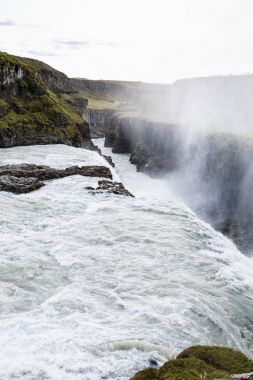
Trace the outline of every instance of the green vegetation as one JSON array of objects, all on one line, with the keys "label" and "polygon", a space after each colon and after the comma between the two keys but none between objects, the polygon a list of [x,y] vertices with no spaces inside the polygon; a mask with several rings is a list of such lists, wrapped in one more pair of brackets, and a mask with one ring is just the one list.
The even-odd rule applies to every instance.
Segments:
[{"label": "green vegetation", "polygon": [[230,373],[245,373],[253,371],[253,361],[249,359],[242,353],[234,350],[230,348],[211,346],[193,346],[183,351],[177,358],[179,359],[192,358],[199,359],[205,361],[209,365],[229,372]]},{"label": "green vegetation", "polygon": [[231,374],[253,372],[253,361],[248,358],[242,353],[229,348],[210,346],[193,346],[183,351],[176,359],[167,361],[160,369],[148,368],[139,372],[131,380],[211,380],[215,379],[230,379]]},{"label": "green vegetation", "polygon": [[6,115],[8,113],[9,109],[9,105],[5,100],[0,98],[0,117],[2,117]]},{"label": "green vegetation", "polygon": [[7,73],[6,75],[13,75],[19,69],[23,69],[24,75],[22,78],[13,80],[10,86],[2,84],[0,87],[0,126],[1,138],[4,134],[8,145],[8,138],[14,137],[19,140],[27,139],[29,143],[47,142],[51,142],[72,143],[73,141],[78,145],[82,144],[82,139],[89,138],[89,132],[88,125],[84,122],[79,114],[59,96],[48,89],[44,83],[36,77],[36,70],[42,67],[51,71],[55,71],[50,66],[38,61],[25,58],[20,58],[9,55],[6,53],[0,53],[0,63]]},{"label": "green vegetation", "polygon": [[150,92],[151,86],[148,84],[137,82],[96,80],[92,80],[79,78],[73,78],[71,81],[74,86],[79,89],[79,96],[81,96],[88,99],[89,103],[88,107],[93,110],[114,109],[121,109],[127,106],[143,106],[143,94],[147,87]]}]

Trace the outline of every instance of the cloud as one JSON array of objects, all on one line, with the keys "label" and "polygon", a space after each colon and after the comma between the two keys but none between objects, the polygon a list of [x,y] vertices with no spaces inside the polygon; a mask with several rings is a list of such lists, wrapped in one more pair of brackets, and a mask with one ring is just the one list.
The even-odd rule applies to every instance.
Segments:
[{"label": "cloud", "polygon": [[3,26],[1,27],[5,27],[16,26],[17,25],[14,21],[9,19],[4,19],[6,20],[0,20],[0,27]]},{"label": "cloud", "polygon": [[40,25],[36,25],[31,23],[19,23],[11,19],[4,19],[0,20],[0,27],[14,27],[31,28],[41,28],[41,26]]},{"label": "cloud", "polygon": [[100,47],[112,47],[112,48],[116,47],[120,47],[125,46],[124,44],[120,43],[116,43],[108,41],[104,41],[80,40],[58,40],[56,42],[72,49],[79,49],[85,47],[85,48]]},{"label": "cloud", "polygon": [[87,47],[91,47],[92,45],[92,43],[88,41],[69,40],[64,40],[62,41],[57,41],[62,45],[63,45],[67,46],[71,48],[76,48]]},{"label": "cloud", "polygon": [[26,53],[30,55],[37,56],[56,56],[56,54],[49,52],[44,51],[28,50]]}]

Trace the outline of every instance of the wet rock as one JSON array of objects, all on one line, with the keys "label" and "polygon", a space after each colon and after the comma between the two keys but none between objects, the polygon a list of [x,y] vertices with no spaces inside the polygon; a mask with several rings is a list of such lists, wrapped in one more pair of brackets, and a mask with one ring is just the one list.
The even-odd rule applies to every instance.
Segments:
[{"label": "wet rock", "polygon": [[105,140],[104,145],[106,147],[112,147],[113,144],[115,140],[115,133],[113,132],[106,132],[105,136]]},{"label": "wet rock", "polygon": [[113,161],[112,160],[111,156],[103,155],[102,155],[107,162],[113,167],[115,167],[115,165]]},{"label": "wet rock", "polygon": [[158,364],[157,360],[153,358],[149,358],[148,361],[150,365],[155,367],[159,365]]},{"label": "wet rock", "polygon": [[45,185],[45,184],[38,179],[33,177],[23,178],[25,177],[17,177],[8,175],[4,175],[0,177],[0,190],[14,193],[19,194],[23,193],[27,193],[38,189]]},{"label": "wet rock", "polygon": [[113,161],[112,160],[111,156],[109,156],[102,154],[102,152],[100,148],[96,145],[94,145],[94,150],[100,154],[98,155],[100,155],[113,167],[115,167],[115,165]]},{"label": "wet rock", "polygon": [[145,166],[146,165],[147,165],[149,157],[148,150],[145,144],[142,143],[138,143],[135,148],[130,157],[130,162],[135,165],[136,165],[137,171],[142,171]]},{"label": "wet rock", "polygon": [[112,175],[109,168],[102,166],[84,166],[80,167],[76,166],[69,167],[65,169],[57,169],[42,165],[26,164],[19,164],[15,165],[6,165],[0,167],[0,191],[8,191],[19,194],[20,193],[26,193],[37,189],[45,185],[42,181],[45,180],[50,180],[59,178],[63,178],[68,176],[77,175],[95,177],[102,177],[112,179]]},{"label": "wet rock", "polygon": [[0,176],[6,175],[25,178],[32,177],[36,178],[40,180],[47,180],[66,177],[66,176],[77,175],[96,177],[102,177],[112,179],[112,175],[109,168],[102,166],[72,166],[65,169],[57,169],[42,165],[29,164],[23,163],[24,164],[19,164],[0,166]]},{"label": "wet rock", "polygon": [[122,183],[109,181],[105,180],[101,180],[99,181],[98,182],[98,187],[96,188],[90,187],[86,187],[87,190],[91,190],[101,192],[113,193],[114,194],[127,196],[134,197],[124,186]]}]

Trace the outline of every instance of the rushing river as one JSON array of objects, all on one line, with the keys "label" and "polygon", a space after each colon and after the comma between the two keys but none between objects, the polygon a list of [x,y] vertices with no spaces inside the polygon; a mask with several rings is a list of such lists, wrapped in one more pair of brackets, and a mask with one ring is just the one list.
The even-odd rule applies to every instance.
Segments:
[{"label": "rushing river", "polygon": [[[253,259],[240,253],[232,242],[203,222],[169,191],[169,187],[165,180],[155,180],[136,172],[134,167],[129,163],[127,155],[112,155],[116,165],[114,175],[116,180],[120,179],[136,198],[102,194],[92,194],[83,187],[97,184],[97,179],[75,176],[47,182],[46,186],[32,193],[19,196],[4,192],[0,193],[0,223],[1,227],[0,244],[0,379],[40,380],[44,379],[67,380],[127,379],[138,370],[149,365],[149,358],[155,358],[160,364],[186,347],[195,344],[214,344],[235,347],[252,356],[253,352],[253,284],[252,271]],[[98,164],[106,165],[105,161],[96,153],[61,145],[19,147],[0,150],[0,164],[24,162],[49,165],[53,167],[62,168],[73,165]]]}]

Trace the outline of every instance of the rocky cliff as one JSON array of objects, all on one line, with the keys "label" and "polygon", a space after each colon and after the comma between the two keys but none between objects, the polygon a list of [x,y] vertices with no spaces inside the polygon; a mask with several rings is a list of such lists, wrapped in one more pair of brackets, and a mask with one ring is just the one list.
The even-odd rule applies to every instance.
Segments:
[{"label": "rocky cliff", "polygon": [[52,143],[62,143],[70,145],[92,148],[88,123],[83,120],[75,107],[75,100],[67,102],[61,94],[65,94],[75,90],[71,87],[70,81],[65,75],[38,61],[17,57],[4,53],[0,53],[0,147],[8,147],[18,145],[43,144]]},{"label": "rocky cliff", "polygon": [[[199,78],[182,80],[170,85],[160,85],[107,81],[77,80],[79,87],[93,94],[93,99],[99,103],[101,99],[107,99],[106,107],[95,104],[94,109],[89,109],[89,120],[93,130],[93,135],[105,134],[105,145],[112,147],[113,153],[129,153],[131,162],[136,165],[137,169],[153,176],[164,176],[169,178],[169,184],[199,216],[230,237],[245,251],[253,251],[253,203],[251,195],[253,186],[253,136],[252,132],[253,114],[251,104],[253,93],[253,75],[237,76]],[[113,106],[108,103],[109,98],[112,102]]]},{"label": "rocky cliff", "polygon": [[204,133],[198,131],[191,134],[187,128],[179,125],[149,120],[138,117],[131,117],[115,111],[104,119],[105,145],[111,147],[114,153],[129,153],[131,162],[136,165],[137,169],[152,176],[163,177],[168,180],[168,185],[174,189],[198,215],[210,223],[217,229],[232,238],[241,248],[247,252],[252,249],[253,245],[252,231],[253,227],[253,202],[250,195],[253,187],[253,172],[252,168],[253,156],[253,139],[225,132],[208,131]]}]

